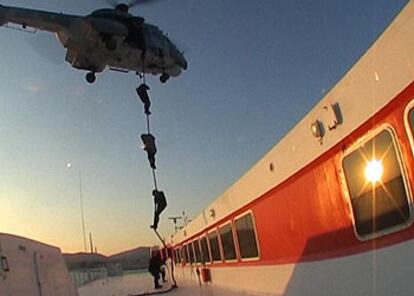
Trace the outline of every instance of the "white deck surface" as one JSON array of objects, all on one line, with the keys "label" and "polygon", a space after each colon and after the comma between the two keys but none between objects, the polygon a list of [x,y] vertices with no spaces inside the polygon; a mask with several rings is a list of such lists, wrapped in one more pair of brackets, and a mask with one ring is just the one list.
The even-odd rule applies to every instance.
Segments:
[{"label": "white deck surface", "polygon": [[[161,292],[167,290],[171,285],[171,280],[164,284],[164,288],[159,290],[154,290],[152,277],[148,274],[136,273],[138,274],[131,274],[118,277],[112,277],[85,285],[79,288],[79,296],[124,296],[141,294],[146,293]],[[167,293],[163,293],[160,295],[183,296],[195,296],[199,295],[208,296],[219,296],[223,295],[230,296],[234,296],[238,295],[245,296],[251,295],[215,287],[210,284],[203,284],[200,286],[197,282],[189,281],[177,280],[178,288]]]}]

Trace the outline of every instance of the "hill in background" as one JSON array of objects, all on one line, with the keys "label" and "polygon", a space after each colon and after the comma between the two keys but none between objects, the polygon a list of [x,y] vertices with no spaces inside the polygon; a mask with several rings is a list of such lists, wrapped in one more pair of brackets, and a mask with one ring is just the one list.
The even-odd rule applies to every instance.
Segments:
[{"label": "hill in background", "polygon": [[150,257],[150,247],[139,247],[134,249],[133,249],[119,253],[110,256],[106,256],[96,253],[85,253],[63,254],[64,259],[69,270],[69,271],[76,270],[97,268],[102,267],[108,267],[106,268],[111,269],[115,266],[125,271],[126,270],[144,269],[148,268],[148,264]]}]

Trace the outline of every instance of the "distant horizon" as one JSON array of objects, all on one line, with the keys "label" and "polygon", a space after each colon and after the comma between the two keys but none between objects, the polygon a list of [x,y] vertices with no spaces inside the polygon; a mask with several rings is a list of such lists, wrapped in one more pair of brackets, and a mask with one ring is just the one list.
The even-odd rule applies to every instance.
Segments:
[{"label": "distant horizon", "polygon": [[98,249],[98,253],[94,253],[81,251],[73,253],[69,253],[65,252],[62,251],[62,255],[76,255],[80,254],[87,255],[100,255],[106,257],[111,257],[125,253],[135,250],[143,248],[148,249],[146,248],[150,249],[155,246],[140,246],[138,247],[122,251],[117,253],[111,254],[104,254],[99,252],[99,250]]},{"label": "distant horizon", "polygon": [[64,255],[75,255],[79,254],[90,255],[94,254],[101,255],[107,257],[111,257],[113,256],[122,254],[131,251],[143,248],[147,248],[150,249],[155,247],[159,248],[163,248],[161,244],[157,245],[158,244],[154,244],[150,246],[148,245],[144,245],[135,247],[131,247],[121,251],[114,253],[103,253],[99,252],[99,248],[97,253],[91,253],[90,249],[85,252],[84,250],[77,251],[71,252],[64,251],[59,245],[54,245],[47,242],[32,237],[24,236],[14,233],[8,233],[0,231],[0,235],[1,234],[8,236],[11,236],[31,241],[52,247],[59,248],[63,256]]}]

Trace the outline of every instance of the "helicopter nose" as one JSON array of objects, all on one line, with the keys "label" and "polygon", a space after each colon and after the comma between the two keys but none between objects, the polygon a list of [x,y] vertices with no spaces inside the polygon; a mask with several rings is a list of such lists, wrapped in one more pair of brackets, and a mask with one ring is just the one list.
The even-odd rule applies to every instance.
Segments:
[{"label": "helicopter nose", "polygon": [[183,66],[181,67],[185,70],[187,70],[187,62],[183,56],[182,58],[182,62],[180,66]]},{"label": "helicopter nose", "polygon": [[179,53],[177,60],[177,64],[183,68],[185,70],[187,70],[187,62],[182,53]]},{"label": "helicopter nose", "polygon": [[178,49],[174,48],[172,52],[172,57],[177,65],[181,67],[183,70],[187,70],[187,62],[183,54],[183,52],[180,52]]}]

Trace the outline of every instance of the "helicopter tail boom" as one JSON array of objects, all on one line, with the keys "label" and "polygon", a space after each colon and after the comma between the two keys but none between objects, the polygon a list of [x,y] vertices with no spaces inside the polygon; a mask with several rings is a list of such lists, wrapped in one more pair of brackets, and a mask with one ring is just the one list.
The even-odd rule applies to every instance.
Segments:
[{"label": "helicopter tail boom", "polygon": [[70,18],[75,17],[62,14],[41,11],[37,10],[22,8],[12,7],[0,5],[0,26],[10,22],[15,24],[20,25],[24,28],[28,27],[32,27],[41,30],[53,32],[57,32],[70,26]]},{"label": "helicopter tail boom", "polygon": [[7,20],[6,19],[2,17],[4,10],[4,6],[0,4],[0,26],[2,26],[6,24],[7,22]]}]

